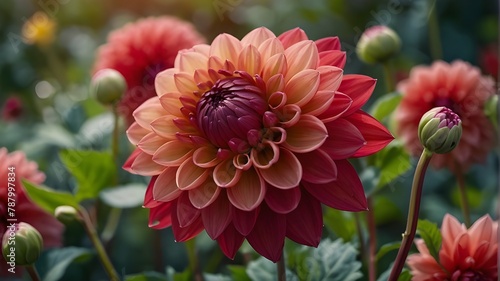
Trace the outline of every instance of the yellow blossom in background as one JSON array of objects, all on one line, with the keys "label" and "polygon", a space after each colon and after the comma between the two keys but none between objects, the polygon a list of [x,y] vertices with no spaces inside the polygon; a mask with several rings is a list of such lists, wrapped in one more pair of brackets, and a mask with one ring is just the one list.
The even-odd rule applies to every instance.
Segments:
[{"label": "yellow blossom in background", "polygon": [[38,11],[29,18],[24,24],[22,29],[22,33],[24,41],[28,44],[35,44],[41,47],[48,46],[54,41],[55,37],[55,33],[57,25],[55,21],[49,17],[44,12]]}]

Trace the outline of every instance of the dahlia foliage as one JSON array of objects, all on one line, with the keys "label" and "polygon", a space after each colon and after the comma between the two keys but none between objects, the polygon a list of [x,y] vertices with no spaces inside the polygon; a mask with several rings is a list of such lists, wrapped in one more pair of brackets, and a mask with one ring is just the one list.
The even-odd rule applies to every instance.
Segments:
[{"label": "dahlia foliage", "polygon": [[123,75],[127,82],[128,88],[119,105],[119,111],[126,119],[129,125],[134,121],[132,114],[135,109],[146,100],[156,95],[154,85],[155,76],[163,70],[173,67],[175,58],[179,50],[190,48],[194,45],[205,42],[204,37],[198,33],[192,24],[170,16],[165,16],[156,18],[152,17],[139,20],[114,31],[108,36],[108,42],[99,48],[94,67],[94,73],[107,68],[115,69]]},{"label": "dahlia foliage", "polygon": [[273,261],[280,260],[285,237],[304,245],[317,246],[320,241],[323,223],[321,203],[333,208],[350,211],[362,211],[368,208],[359,176],[346,158],[367,156],[385,147],[393,138],[386,128],[361,109],[372,93],[376,81],[368,76],[342,73],[347,56],[340,49],[340,42],[336,36],[313,41],[300,29],[294,29],[277,36],[265,28],[257,28],[240,40],[228,34],[218,35],[210,45],[198,45],[178,53],[173,67],[158,74],[155,81],[157,95],[143,103],[133,114],[135,121],[127,131],[128,139],[137,147],[123,167],[132,173],[153,177],[146,191],[144,206],[150,209],[150,226],[154,228],[172,227],[176,241],[187,241],[204,230],[217,242],[228,257],[233,258],[245,238],[258,253]]},{"label": "dahlia foliage", "polygon": [[471,280],[494,281],[498,280],[498,222],[492,220],[487,214],[478,220],[468,229],[454,217],[448,214],[444,218],[441,229],[442,239],[442,244],[439,254],[439,259],[437,262],[431,255],[424,241],[419,239],[415,242],[420,253],[411,255],[407,259],[414,281],[447,280],[453,281],[466,280]]},{"label": "dahlia foliage", "polygon": [[395,113],[395,118],[397,122],[396,132],[409,150],[415,156],[419,155],[423,149],[417,135],[420,118],[431,108],[443,106],[449,108],[458,115],[462,121],[463,132],[461,140],[457,147],[450,154],[435,155],[431,163],[437,168],[447,167],[455,171],[468,169],[472,164],[484,162],[487,155],[492,149],[495,143],[495,132],[493,127],[484,112],[484,102],[495,93],[494,82],[491,77],[482,76],[480,70],[463,61],[458,60],[450,64],[440,61],[435,62],[430,66],[418,66],[413,68],[409,78],[399,83],[398,89],[403,95],[401,102]]},{"label": "dahlia foliage", "polygon": [[[38,165],[34,162],[27,160],[25,154],[20,151],[16,151],[9,153],[6,148],[0,148],[0,241],[8,226],[13,222],[8,219],[16,219],[15,223],[25,222],[28,223],[37,229],[43,237],[43,242],[45,247],[56,247],[62,244],[62,240],[63,225],[52,216],[30,201],[23,188],[21,180],[26,180],[40,185],[45,179],[45,175],[38,170]],[[9,274],[6,263],[0,254],[0,275]],[[8,211],[9,202],[15,202],[15,206]],[[14,193],[9,195],[9,182],[12,183],[10,191]],[[9,181],[10,177],[14,181]],[[12,212],[13,216],[9,216]],[[14,168],[10,170],[7,168]]]}]

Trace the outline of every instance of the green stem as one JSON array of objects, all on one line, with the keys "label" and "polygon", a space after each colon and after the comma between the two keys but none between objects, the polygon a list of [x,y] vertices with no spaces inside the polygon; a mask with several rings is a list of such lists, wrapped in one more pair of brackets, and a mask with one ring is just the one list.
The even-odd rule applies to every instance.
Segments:
[{"label": "green stem", "polygon": [[469,206],[466,190],[465,180],[462,172],[457,170],[456,174],[460,196],[461,206],[462,211],[464,219],[465,224],[468,228],[471,224],[470,210]]},{"label": "green stem", "polygon": [[417,165],[414,176],[412,186],[408,214],[407,223],[405,231],[402,235],[402,242],[389,278],[388,281],[397,281],[398,278],[403,268],[410,249],[414,239],[418,222],[418,218],[420,206],[421,197],[425,175],[425,172],[432,157],[432,152],[430,152],[424,148]]},{"label": "green stem", "polygon": [[368,260],[365,248],[365,240],[362,227],[361,224],[360,214],[358,213],[354,213],[354,216],[357,233],[359,241],[359,247],[360,247],[359,251],[361,254],[361,260],[365,265]]},{"label": "green stem", "polygon": [[376,258],[375,260],[376,252],[376,229],[374,212],[373,199],[370,197],[368,197],[367,200],[369,211],[368,209],[367,216],[367,220],[369,235],[369,244],[368,263],[369,281],[376,281]]},{"label": "green stem", "polygon": [[121,217],[122,211],[121,209],[117,208],[111,208],[109,212],[107,220],[103,230],[101,234],[101,238],[104,244],[107,244],[113,238],[119,223]]},{"label": "green stem", "polygon": [[277,277],[278,281],[285,281],[287,280],[286,275],[285,258],[284,252],[279,260],[278,259],[277,266]]},{"label": "green stem", "polygon": [[442,58],[442,48],[440,39],[440,35],[438,18],[436,5],[437,1],[435,0],[430,0],[433,4],[430,4],[429,17],[428,19],[429,23],[429,39],[430,49],[433,60],[438,60]]},{"label": "green stem", "polygon": [[199,262],[197,258],[196,247],[196,239],[192,239],[185,242],[186,247],[188,256],[190,272],[193,274],[193,280],[199,281],[203,281],[204,279],[199,266]]},{"label": "green stem", "polygon": [[29,265],[25,267],[28,273],[33,281],[41,281],[41,279],[39,275],[37,270],[34,265]]},{"label": "green stem", "polygon": [[386,91],[389,93],[394,91],[396,87],[395,82],[394,76],[392,72],[391,66],[389,61],[385,61],[387,62],[382,63],[385,81],[386,87]]},{"label": "green stem", "polygon": [[[115,164],[118,165],[119,161],[119,119],[118,108],[117,104],[113,104],[113,111],[114,125],[112,139],[112,145],[111,143],[112,149],[112,157],[113,159]],[[114,185],[118,184],[118,175],[117,173],[114,179]]]},{"label": "green stem", "polygon": [[85,229],[92,243],[105,270],[108,275],[109,279],[113,281],[120,281],[118,274],[114,268],[106,252],[104,247],[99,238],[96,230],[93,225],[87,212],[82,206],[79,210],[79,213]]}]

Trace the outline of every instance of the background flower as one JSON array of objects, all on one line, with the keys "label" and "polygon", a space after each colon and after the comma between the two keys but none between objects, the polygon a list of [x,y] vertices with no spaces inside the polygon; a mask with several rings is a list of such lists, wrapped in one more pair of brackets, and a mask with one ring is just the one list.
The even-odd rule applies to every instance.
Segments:
[{"label": "background flower", "polygon": [[317,247],[323,227],[321,203],[334,208],[351,211],[367,210],[364,191],[356,172],[345,158],[362,157],[376,152],[392,141],[392,135],[376,120],[359,109],[370,97],[375,84],[375,79],[360,75],[344,75],[345,53],[341,52],[338,38],[332,37],[311,41],[301,29],[293,29],[277,37],[266,28],[258,28],[246,35],[241,41],[228,34],[219,35],[210,45],[199,45],[178,54],[174,67],[158,74],[156,81],[157,97],[149,99],[134,112],[135,121],[127,131],[130,141],[138,147],[124,167],[134,173],[153,177],[146,194],[145,206],[151,209],[152,225],[158,228],[172,225],[176,241],[186,241],[205,229],[212,239],[217,240],[224,253],[232,258],[246,237],[256,251],[274,262],[281,257],[285,236],[298,243]]},{"label": "background flower", "polygon": [[[56,247],[62,245],[62,240],[63,225],[59,222],[51,215],[47,213],[31,202],[27,197],[22,186],[21,180],[24,179],[37,184],[41,184],[45,180],[45,176],[42,172],[38,171],[38,165],[34,162],[27,160],[25,154],[20,151],[15,151],[9,154],[6,148],[0,148],[0,240],[7,229],[7,226],[11,223],[6,219],[13,218],[17,219],[16,223],[23,222],[28,223],[37,229],[43,237],[45,247]],[[15,175],[15,197],[10,197],[15,199],[15,207],[11,208],[15,210],[15,217],[10,217],[7,208],[8,204],[8,179],[9,167],[14,167]],[[0,261],[0,274],[12,274],[7,271],[6,264],[2,256],[2,261]]]},{"label": "background flower", "polygon": [[413,155],[420,155],[422,148],[417,136],[417,129],[421,116],[433,107],[445,106],[459,115],[462,121],[463,131],[461,140],[457,147],[450,154],[435,155],[431,163],[437,168],[447,167],[453,170],[462,169],[467,169],[471,164],[483,162],[495,143],[494,129],[483,111],[485,101],[495,92],[493,80],[489,77],[482,76],[479,69],[463,61],[455,61],[450,64],[441,61],[437,61],[430,66],[418,66],[413,68],[409,78],[398,84],[398,90],[403,94],[403,98],[395,113],[396,132]]},{"label": "background flower", "polygon": [[126,78],[128,89],[119,106],[120,113],[125,116],[129,125],[133,122],[132,112],[146,100],[156,95],[154,85],[154,79],[158,73],[173,66],[178,51],[206,41],[197,31],[192,24],[173,17],[163,16],[164,17],[142,19],[114,31],[108,36],[108,42],[98,50],[94,68],[94,73],[101,69],[110,68],[117,70]]},{"label": "background flower", "polygon": [[420,253],[411,255],[408,258],[407,263],[410,267],[414,281],[437,280],[475,280],[492,281],[497,280],[498,272],[497,258],[498,244],[498,222],[494,221],[487,215],[480,218],[468,229],[454,217],[448,214],[443,218],[443,224],[441,228],[442,240],[442,244],[439,254],[439,259],[438,263],[431,255],[423,240],[420,239],[415,242]]}]

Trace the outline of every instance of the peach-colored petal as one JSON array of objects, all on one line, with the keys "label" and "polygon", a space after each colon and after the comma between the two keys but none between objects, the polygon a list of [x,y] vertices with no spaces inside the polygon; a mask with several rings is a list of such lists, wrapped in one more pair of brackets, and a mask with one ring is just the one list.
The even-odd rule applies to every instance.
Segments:
[{"label": "peach-colored petal", "polygon": [[174,140],[168,142],[163,145],[157,150],[153,156],[153,161],[161,165],[168,166],[177,166],[182,164],[185,160],[191,156],[194,150],[191,144],[187,143],[178,140]]},{"label": "peach-colored petal", "polygon": [[299,161],[295,155],[290,151],[286,149],[280,149],[279,157],[278,161],[267,169],[259,169],[260,175],[270,184],[278,188],[284,189],[288,189],[293,188],[298,186],[302,177],[302,167]]},{"label": "peach-colored petal", "polygon": [[269,38],[261,44],[258,48],[258,50],[261,55],[262,61],[265,62],[269,60],[269,59],[277,54],[281,54],[284,52],[284,48],[279,39],[275,38]]},{"label": "peach-colored petal", "polygon": [[260,169],[267,169],[276,163],[280,157],[279,152],[279,148],[276,144],[272,142],[267,141],[262,144],[262,148],[259,150],[253,148],[250,154],[250,158],[254,166]]},{"label": "peach-colored petal", "polygon": [[193,75],[187,73],[181,72],[174,74],[174,81],[176,86],[178,90],[181,94],[191,98],[195,98],[193,92],[198,91],[199,89],[194,81]]},{"label": "peach-colored petal", "polygon": [[177,89],[174,82],[174,74],[178,72],[178,69],[172,68],[165,70],[157,74],[155,80],[155,85],[156,93],[157,93],[159,97],[168,92],[173,92],[177,91]]},{"label": "peach-colored petal", "polygon": [[208,66],[207,65],[208,56],[198,52],[180,52],[178,56],[177,57],[179,64],[175,66],[180,72],[183,72],[192,76],[195,70],[200,69],[204,69]]},{"label": "peach-colored petal", "polygon": [[284,91],[287,95],[287,103],[295,104],[301,107],[308,103],[313,97],[317,91],[320,81],[320,75],[318,71],[311,69],[307,69],[298,73],[291,78],[287,83],[285,87]]},{"label": "peach-colored petal", "polygon": [[459,236],[467,232],[466,231],[465,226],[460,223],[456,218],[448,214],[446,214],[443,219],[443,223],[441,227],[441,232],[443,237],[442,252],[452,253],[454,250],[454,242],[458,236]]},{"label": "peach-colored petal", "polygon": [[[317,91],[316,93],[310,101],[305,105],[301,107],[302,113],[303,114],[307,114],[311,115],[318,116],[325,112],[330,106],[333,101],[335,96],[335,92],[331,91]],[[324,122],[326,121],[321,120]]]},{"label": "peach-colored petal", "polygon": [[340,85],[342,81],[343,75],[343,69],[337,67],[331,66],[321,66],[316,69],[318,70],[320,74],[320,84],[318,88],[318,91],[327,90],[332,91],[336,91]]},{"label": "peach-colored petal", "polygon": [[263,200],[266,192],[265,182],[257,173],[254,169],[250,169],[242,173],[240,180],[237,184],[227,189],[227,194],[230,201],[235,207],[241,210],[245,211],[249,211],[253,210],[258,207]]},{"label": "peach-colored petal", "polygon": [[283,108],[276,112],[283,128],[288,128],[294,126],[300,120],[301,116],[301,108],[298,106],[294,104],[288,104],[284,106],[283,107]]},{"label": "peach-colored petal", "polygon": [[271,31],[268,29],[264,27],[260,27],[253,30],[246,35],[241,39],[241,43],[245,46],[250,44],[256,47],[258,47],[265,41],[271,38],[276,38],[275,34]]},{"label": "peach-colored petal", "polygon": [[308,40],[308,38],[306,34],[303,30],[299,28],[296,28],[285,32],[278,36],[278,38],[282,43],[284,47],[284,48],[288,48],[293,45],[299,42],[306,40]]},{"label": "peach-colored petal", "polygon": [[285,84],[284,78],[282,74],[275,74],[275,75],[268,79],[266,83],[267,93],[266,97],[269,98],[273,93],[277,92],[281,92],[284,90]]},{"label": "peach-colored petal", "polygon": [[205,146],[199,148],[194,151],[193,158],[193,163],[198,166],[204,168],[209,168],[213,167],[222,161],[217,156],[218,151],[215,147],[211,146]]},{"label": "peach-colored petal", "polygon": [[296,74],[301,71],[305,69],[315,69],[318,65],[319,60],[317,48],[313,41],[307,40],[295,44],[289,48],[285,50],[284,54],[285,54],[288,66],[288,70],[285,77],[287,81]]},{"label": "peach-colored petal", "polygon": [[147,135],[143,137],[139,143],[137,145],[142,151],[150,155],[153,155],[159,147],[163,145],[167,140],[164,138],[158,135],[154,132],[152,132]]},{"label": "peach-colored petal", "polygon": [[169,92],[164,94],[164,95],[160,97],[160,103],[163,108],[166,112],[164,115],[173,115],[179,117],[183,117],[182,113],[181,113],[180,109],[182,106],[182,104],[180,100],[181,94],[178,92]]},{"label": "peach-colored petal", "polygon": [[251,45],[247,45],[247,46],[243,48],[239,55],[238,61],[238,69],[244,70],[253,76],[255,74],[259,74],[261,70],[262,66],[262,62],[261,59],[260,54],[255,46]]},{"label": "peach-colored petal", "polygon": [[179,189],[183,190],[187,190],[199,187],[206,180],[209,175],[209,170],[200,167],[194,164],[192,158],[188,158],[181,164],[177,170],[176,177],[176,183]]},{"label": "peach-colored petal", "polygon": [[480,218],[469,228],[468,232],[471,238],[471,248],[477,248],[482,241],[493,242],[498,238],[495,234],[497,233],[493,231],[493,222],[489,216],[490,215],[485,215]]},{"label": "peach-colored petal", "polygon": [[228,34],[221,34],[214,39],[211,45],[210,56],[216,56],[225,60],[229,60],[231,62],[237,62],[238,58],[239,52],[242,48],[241,42],[233,36]]},{"label": "peach-colored petal", "polygon": [[127,129],[126,133],[129,140],[133,145],[137,145],[144,136],[151,132],[151,131],[141,126],[136,122],[135,122]]},{"label": "peach-colored petal", "polygon": [[241,178],[243,171],[235,167],[233,163],[232,159],[226,159],[226,160],[218,164],[215,168],[213,172],[213,177],[214,181],[218,186],[223,187],[229,187],[233,186],[239,182]]},{"label": "peach-colored petal", "polygon": [[[283,53],[279,53],[275,55],[266,60],[262,69],[261,76],[263,79],[269,83],[270,78],[278,74],[286,73],[287,67],[287,63],[285,55]],[[268,92],[274,92],[279,87],[272,87],[270,90],[268,87]]]},{"label": "peach-colored petal", "polygon": [[310,115],[302,115],[299,121],[295,125],[291,127],[286,130],[286,140],[283,146],[293,152],[300,153],[304,153],[312,151],[320,147],[324,142],[328,136],[328,132],[326,127],[324,123],[320,121],[317,117]]},{"label": "peach-colored petal", "polygon": [[220,194],[221,188],[216,185],[209,177],[206,182],[200,185],[198,188],[189,190],[188,192],[190,201],[194,207],[199,208],[197,209],[202,209],[211,204],[218,196]]},{"label": "peach-colored petal", "polygon": [[151,176],[160,174],[165,168],[163,165],[160,165],[152,160],[152,156],[148,154],[141,151],[137,156],[131,165],[130,169],[135,173],[140,174],[146,176]]},{"label": "peach-colored petal", "polygon": [[134,111],[133,115],[137,123],[142,127],[146,129],[150,129],[150,123],[154,120],[166,114],[165,110],[164,110],[159,101],[159,97],[153,97],[145,102]]},{"label": "peach-colored petal", "polygon": [[171,115],[164,115],[151,122],[151,128],[154,132],[156,134],[167,140],[173,140],[175,139],[175,135],[178,131],[179,133],[179,128],[178,128],[173,121],[178,117]]},{"label": "peach-colored petal", "polygon": [[344,115],[350,108],[353,102],[353,100],[348,96],[344,94],[336,91],[333,100],[328,108],[318,116],[324,123],[327,123],[335,120]]},{"label": "peach-colored petal", "polygon": [[175,179],[177,168],[173,167],[168,167],[159,175],[153,187],[153,196],[154,200],[158,201],[167,202],[171,201],[177,198],[182,192],[178,187],[175,181]]}]

